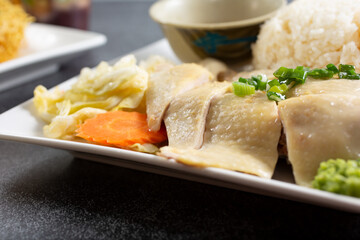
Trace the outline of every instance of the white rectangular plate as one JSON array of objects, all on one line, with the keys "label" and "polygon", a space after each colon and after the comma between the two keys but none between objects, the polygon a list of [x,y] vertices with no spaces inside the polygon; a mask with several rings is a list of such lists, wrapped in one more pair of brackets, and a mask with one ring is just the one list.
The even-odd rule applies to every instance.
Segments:
[{"label": "white rectangular plate", "polygon": [[27,28],[25,34],[25,45],[20,51],[19,55],[17,58],[1,63],[0,64],[0,91],[4,90],[48,73],[56,71],[59,64],[74,57],[83,52],[105,44],[107,39],[104,35],[97,33],[75,29],[51,25],[35,23],[31,23]]},{"label": "white rectangular plate", "polygon": [[[153,155],[136,152],[109,147],[77,142],[45,138],[42,133],[42,129],[44,125],[43,121],[37,117],[33,104],[33,100],[31,99],[24,103],[0,115],[0,139],[24,142],[68,150],[74,153],[74,155],[90,160],[159,174],[226,187],[255,193],[270,196],[288,199],[347,211],[360,213],[360,199],[302,187],[294,184],[290,167],[283,163],[278,164],[273,179],[270,180],[250,175],[228,170],[215,168],[197,168],[183,165],[173,161],[169,161]],[[166,40],[161,40],[135,52],[134,53],[138,60],[144,59],[153,54],[159,54],[175,62],[179,61],[172,52]],[[58,86],[64,90],[69,87],[76,79],[73,78]]]}]

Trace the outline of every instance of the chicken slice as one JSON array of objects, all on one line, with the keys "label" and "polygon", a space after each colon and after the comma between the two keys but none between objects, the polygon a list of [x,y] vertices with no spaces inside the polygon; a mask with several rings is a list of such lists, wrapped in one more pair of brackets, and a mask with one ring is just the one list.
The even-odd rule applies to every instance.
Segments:
[{"label": "chicken slice", "polygon": [[360,95],[360,81],[358,80],[335,79],[329,80],[307,80],[306,83],[297,86],[291,89],[287,94],[287,98],[313,94],[335,94],[342,93],[340,94]]},{"label": "chicken slice", "polygon": [[223,94],[227,91],[230,90],[231,84],[227,82],[211,82],[178,95],[172,100],[165,114],[164,119],[168,137],[169,146],[178,147],[180,148],[189,147],[197,149],[202,146],[205,128],[206,118],[209,108],[211,99],[218,94]]},{"label": "chicken slice", "polygon": [[288,158],[292,165],[296,183],[305,186],[309,186],[314,177],[321,162],[333,158],[356,159],[360,157],[360,97],[348,95],[315,94],[291,98],[278,103],[279,109],[281,119],[285,130],[288,153]]},{"label": "chicken slice", "polygon": [[231,69],[223,62],[216,59],[210,58],[206,58],[199,62],[198,64],[204,67],[210,71],[217,80],[218,81],[222,82],[223,81],[227,81],[231,82],[237,80],[232,78],[236,75],[236,72]]},{"label": "chicken slice", "polygon": [[276,103],[268,100],[265,94],[261,92],[257,92],[256,94],[245,97],[237,97],[232,93],[224,94],[223,96],[214,98],[210,107],[206,122],[206,127],[203,146],[198,150],[190,148],[164,147],[160,149],[160,155],[174,159],[185,164],[203,167],[216,167],[239,171],[256,175],[266,178],[271,178],[278,158],[277,145],[279,140],[281,129]]},{"label": "chicken slice", "polygon": [[163,117],[163,116],[169,104],[174,97],[189,90],[208,82],[212,81],[213,78],[211,73],[204,68],[196,64],[180,64],[182,65],[174,66],[168,65],[155,70],[150,76],[148,87],[146,94],[146,104],[148,119],[147,119],[149,127],[152,131],[159,131]]}]

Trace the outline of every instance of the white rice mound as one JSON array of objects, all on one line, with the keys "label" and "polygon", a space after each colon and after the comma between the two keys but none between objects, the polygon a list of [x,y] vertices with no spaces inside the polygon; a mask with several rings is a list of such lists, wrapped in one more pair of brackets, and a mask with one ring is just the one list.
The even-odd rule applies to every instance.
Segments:
[{"label": "white rice mound", "polygon": [[279,10],[276,16],[265,23],[261,29],[256,42],[252,47],[253,53],[253,65],[255,69],[275,69],[281,66],[290,67],[303,66],[312,67],[325,67],[328,63],[339,64],[352,64],[360,71],[360,0],[297,0]]}]

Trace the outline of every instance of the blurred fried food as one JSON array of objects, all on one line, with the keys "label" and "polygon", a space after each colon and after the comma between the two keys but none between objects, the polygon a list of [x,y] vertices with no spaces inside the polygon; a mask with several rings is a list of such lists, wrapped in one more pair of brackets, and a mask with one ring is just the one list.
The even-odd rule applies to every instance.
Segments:
[{"label": "blurred fried food", "polygon": [[0,0],[0,63],[14,58],[17,56],[20,47],[21,47],[24,37],[25,30],[27,26],[33,19],[31,16],[27,15],[21,6],[12,3],[7,0]]}]

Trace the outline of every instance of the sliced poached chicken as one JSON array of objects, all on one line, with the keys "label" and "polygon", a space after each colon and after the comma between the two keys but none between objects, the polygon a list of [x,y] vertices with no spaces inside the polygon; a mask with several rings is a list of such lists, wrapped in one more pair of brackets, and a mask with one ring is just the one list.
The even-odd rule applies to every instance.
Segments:
[{"label": "sliced poached chicken", "polygon": [[146,95],[146,106],[148,119],[147,119],[149,128],[153,131],[158,131],[160,128],[164,114],[173,98],[178,95],[203,84],[213,80],[212,74],[202,66],[195,64],[182,64],[177,66],[173,66],[167,63],[166,65],[160,66],[150,75],[148,87]]},{"label": "sliced poached chicken", "polygon": [[206,122],[204,142],[201,148],[197,149],[189,147],[185,148],[176,146],[168,146],[160,149],[160,155],[168,158],[172,158],[185,164],[204,167],[216,167],[239,171],[256,175],[266,178],[271,178],[273,174],[278,157],[277,146],[279,140],[281,129],[276,103],[268,100],[265,94],[261,92],[257,92],[256,94],[245,97],[238,97],[231,93],[218,96],[212,100]]},{"label": "sliced poached chicken", "polygon": [[358,80],[335,79],[327,80],[314,80],[309,79],[305,83],[301,85],[297,85],[296,87],[291,89],[287,94],[287,98],[297,97],[299,96],[315,94],[336,94],[340,93],[343,94],[356,95],[360,96],[360,81]]},{"label": "sliced poached chicken", "polygon": [[181,148],[189,147],[197,149],[201,147],[203,142],[206,119],[210,104],[212,98],[219,94],[223,94],[227,91],[230,91],[231,84],[227,82],[212,82],[210,83],[204,84],[198,87],[176,96],[171,102],[165,114],[164,119],[168,137],[169,146]]},{"label": "sliced poached chicken", "polygon": [[355,159],[360,158],[360,97],[354,95],[328,94],[314,94],[291,98],[278,103],[279,109],[281,119],[285,130],[289,161],[291,162],[296,183],[305,186],[310,186],[311,182],[314,178],[321,162],[332,158]]}]

